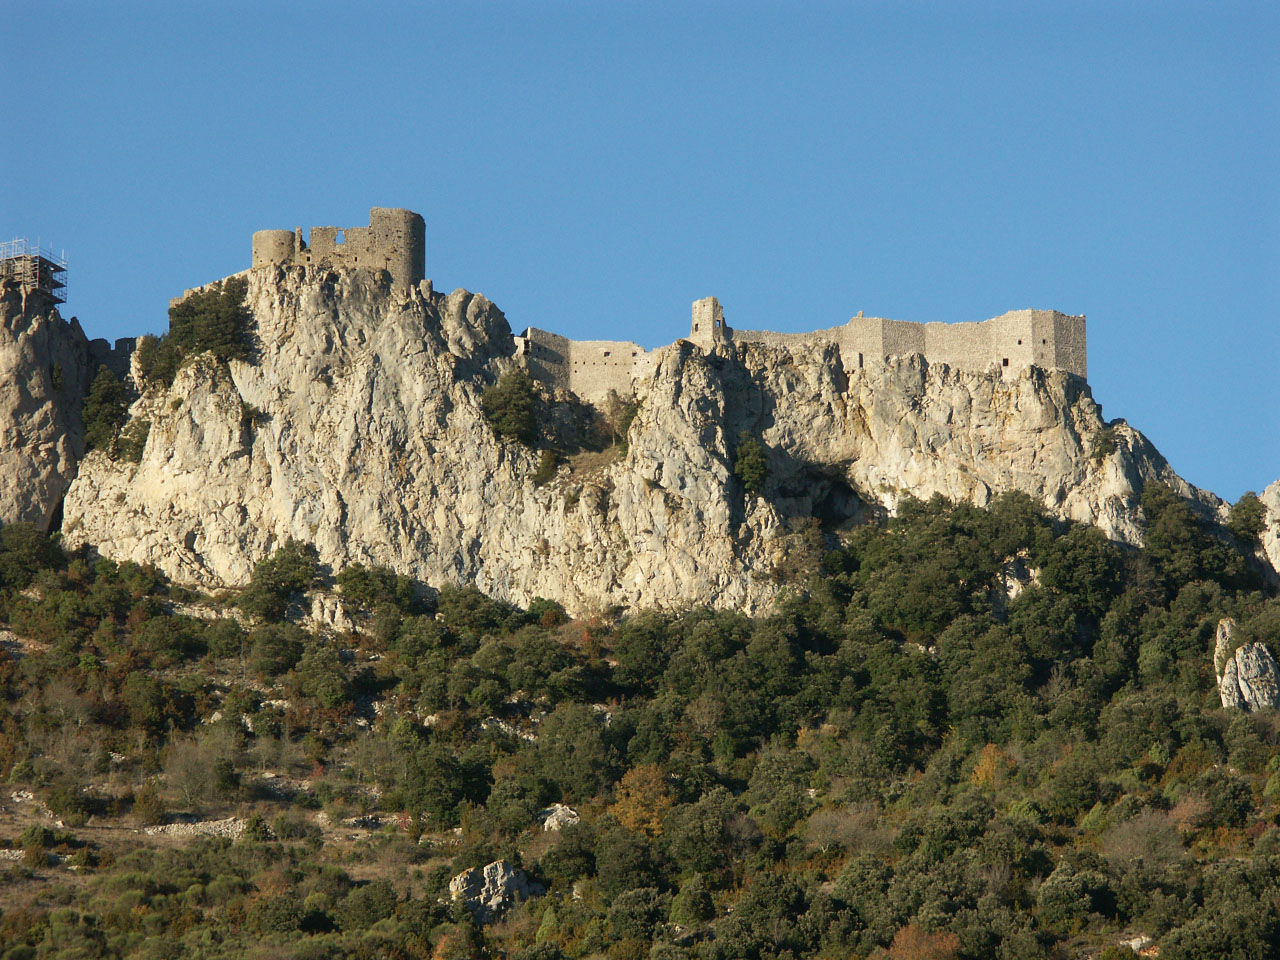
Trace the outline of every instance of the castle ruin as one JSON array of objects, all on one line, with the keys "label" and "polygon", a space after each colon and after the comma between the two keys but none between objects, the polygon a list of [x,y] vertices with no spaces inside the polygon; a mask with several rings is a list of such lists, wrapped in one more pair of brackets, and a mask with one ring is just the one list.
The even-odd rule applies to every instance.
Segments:
[{"label": "castle ruin", "polygon": [[[736,330],[727,324],[719,300],[710,297],[693,302],[689,340],[707,350],[719,344],[760,343],[789,349],[821,341],[837,345],[845,370],[860,370],[893,357],[920,354],[932,363],[943,363],[957,370],[985,373],[995,369],[1006,378],[1030,366],[1062,370],[1086,378],[1086,317],[1041,310],[1017,310],[986,321],[954,323],[900,321],[857,315],[842,325],[806,333],[783,333],[761,330]],[[386,270],[395,287],[403,291],[423,283],[425,276],[425,222],[420,215],[406,209],[373,207],[368,227],[311,227],[308,244],[301,230],[259,230],[252,237],[252,268],[285,265]],[[531,326],[515,339],[515,355],[532,377],[549,388],[571,391],[584,401],[598,404],[612,391],[625,395],[633,392],[633,382],[652,372],[662,348],[649,351],[632,341],[574,340]]]},{"label": "castle ruin", "polygon": [[[838,345],[845,370],[858,370],[892,357],[922,354],[930,363],[944,363],[956,369],[983,373],[996,369],[1006,378],[1030,366],[1064,370],[1087,379],[1086,317],[1041,310],[1017,310],[983,322],[925,323],[865,317],[860,313],[843,325],[806,333],[782,333],[754,330],[735,330],[726,323],[719,300],[710,297],[693,302],[689,340],[707,350],[719,344],[758,343],[787,348],[823,341]],[[517,354],[533,377],[551,387],[570,390],[586,402],[598,402],[612,390],[630,394],[632,381],[646,376],[654,368],[659,350],[648,351],[630,341],[576,341],[532,327],[516,338]]]},{"label": "castle ruin", "polygon": [[360,268],[389,271],[394,285],[402,289],[417,285],[425,278],[425,222],[422,216],[406,209],[373,207],[368,227],[311,227],[309,242],[303,239],[301,226],[293,230],[260,230],[252,235],[252,267],[285,264]]}]

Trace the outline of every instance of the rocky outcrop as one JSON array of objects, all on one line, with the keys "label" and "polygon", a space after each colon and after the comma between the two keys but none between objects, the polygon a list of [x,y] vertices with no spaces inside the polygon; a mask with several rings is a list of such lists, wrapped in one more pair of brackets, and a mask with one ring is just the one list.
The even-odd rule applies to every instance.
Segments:
[{"label": "rocky outcrop", "polygon": [[1261,547],[1273,570],[1280,572],[1280,479],[1266,488],[1259,497],[1267,511],[1266,524],[1261,537]]},{"label": "rocky outcrop", "polygon": [[1280,671],[1269,649],[1261,642],[1248,642],[1241,645],[1235,621],[1229,617],[1219,621],[1215,636],[1214,665],[1221,703],[1224,708],[1239,708],[1251,711],[1275,709],[1280,699]]},{"label": "rocky outcrop", "polygon": [[[835,345],[720,344],[707,351],[683,340],[660,352],[652,374],[636,384],[640,410],[632,424],[627,455],[584,474],[565,467],[548,483],[535,482],[540,456],[521,445],[496,440],[479,410],[482,391],[516,360],[507,319],[488,299],[459,290],[442,296],[425,284],[398,295],[373,273],[272,267],[251,270],[247,303],[256,318],[260,347],[255,363],[196,361],[182,368],[171,389],[151,387],[131,412],[151,425],[141,463],[114,462],[95,452],[86,458],[66,500],[64,535],[69,544],[89,543],[113,558],[153,564],[177,580],[209,587],[245,584],[255,563],[289,538],[310,542],[334,570],[354,561],[383,564],[432,584],[469,583],[517,604],[546,596],[578,614],[615,606],[710,604],[752,611],[766,607],[810,517],[829,528],[914,497],[944,496],[985,504],[1002,491],[1025,491],[1057,515],[1098,525],[1113,538],[1139,540],[1139,497],[1144,484],[1161,479],[1212,513],[1223,505],[1180,480],[1142,435],[1122,422],[1105,423],[1085,381],[1066,373],[1029,369],[1016,377],[960,372],[917,356],[846,370]],[[735,450],[743,432],[759,438],[767,449],[769,477],[759,495],[747,495],[733,472]]]},{"label": "rocky outcrop", "polygon": [[558,832],[565,828],[580,823],[580,817],[577,811],[566,805],[559,803],[554,803],[538,812],[537,819],[542,825],[544,832]]},{"label": "rocky outcrop", "polygon": [[501,860],[464,871],[451,879],[449,889],[452,899],[465,904],[479,923],[489,923],[497,919],[507,910],[542,892],[540,888],[530,884],[524,872],[513,867],[506,860]]},{"label": "rocky outcrop", "polygon": [[89,344],[78,324],[62,320],[49,296],[37,290],[27,290],[11,279],[0,280],[0,523],[27,522],[46,528],[74,475],[84,444],[79,408],[88,382],[90,361]]}]

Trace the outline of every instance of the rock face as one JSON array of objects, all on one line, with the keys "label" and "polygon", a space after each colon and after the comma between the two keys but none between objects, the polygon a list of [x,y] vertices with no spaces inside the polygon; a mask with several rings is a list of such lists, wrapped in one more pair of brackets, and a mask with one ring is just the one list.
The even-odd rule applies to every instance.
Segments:
[{"label": "rock face", "polygon": [[1280,479],[1266,488],[1260,496],[1261,501],[1267,509],[1267,524],[1261,538],[1263,551],[1275,571],[1280,572]]},{"label": "rock face", "polygon": [[45,293],[25,290],[11,279],[0,280],[0,493],[0,522],[28,522],[46,528],[73,477],[84,446],[79,410],[89,377],[89,343],[77,324],[64,322]]},{"label": "rock face", "polygon": [[1268,648],[1260,642],[1246,643],[1238,647],[1237,626],[1232,618],[1224,618],[1218,623],[1215,639],[1214,664],[1221,703],[1224,708],[1240,708],[1251,711],[1275,709],[1280,699],[1280,670]]},{"label": "rock face", "polygon": [[554,803],[538,812],[537,818],[542,825],[544,832],[558,832],[568,826],[574,825],[580,822],[579,814],[569,806],[559,803]]},{"label": "rock face", "polygon": [[489,923],[498,918],[504,911],[521,903],[540,892],[529,884],[524,872],[514,868],[504,859],[487,864],[482,868],[472,868],[457,875],[450,881],[449,888],[452,900],[464,902],[479,923]]},{"label": "rock face", "polygon": [[[640,410],[631,427],[627,456],[583,474],[564,467],[549,483],[535,483],[539,453],[495,438],[480,411],[480,395],[516,358],[507,319],[488,299],[462,291],[438,295],[426,284],[395,294],[373,274],[357,271],[308,273],[297,266],[251,270],[247,303],[256,318],[261,354],[254,363],[197,361],[183,367],[171,389],[148,388],[131,414],[150,421],[149,440],[138,465],[89,454],[67,496],[63,532],[68,544],[91,543],[107,556],[154,564],[176,580],[208,587],[245,584],[255,563],[290,538],[312,543],[334,571],[353,561],[383,564],[431,584],[470,583],[499,598],[525,604],[538,596],[558,600],[575,615],[615,606],[717,605],[753,611],[767,606],[779,587],[772,572],[787,561],[811,517],[830,528],[911,497],[939,494],[984,504],[1003,491],[1024,491],[1059,516],[1096,524],[1113,538],[1139,540],[1138,498],[1145,483],[1162,480],[1212,513],[1224,505],[1180,480],[1142,435],[1122,422],[1104,423],[1083,379],[1030,368],[1018,377],[959,372],[916,356],[847,371],[834,345],[719,344],[705,350],[684,340],[660,351],[652,374],[636,386]],[[747,496],[733,471],[735,447],[744,431],[762,439],[770,474],[760,495]]]}]

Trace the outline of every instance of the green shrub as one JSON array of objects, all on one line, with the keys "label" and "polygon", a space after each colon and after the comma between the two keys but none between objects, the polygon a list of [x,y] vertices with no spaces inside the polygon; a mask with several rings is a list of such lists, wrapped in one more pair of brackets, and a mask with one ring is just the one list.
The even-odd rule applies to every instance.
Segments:
[{"label": "green shrub", "polygon": [[19,590],[25,589],[31,585],[40,571],[64,567],[67,559],[58,544],[31,524],[23,523],[13,523],[0,527],[0,588]]},{"label": "green shrub", "polygon": [[317,585],[319,567],[318,554],[314,546],[290,539],[270,556],[258,562],[251,576],[250,584],[241,595],[240,606],[246,613],[276,622],[283,618],[290,600],[295,596]]},{"label": "green shrub", "polygon": [[146,337],[139,342],[137,352],[139,364],[146,378],[156,380],[170,387],[178,369],[186,358],[210,351],[219,360],[248,360],[251,355],[252,315],[244,305],[248,281],[242,277],[233,277],[207,290],[193,293],[169,308],[169,330],[162,338]]},{"label": "green shrub", "polygon": [[555,477],[559,460],[558,456],[553,450],[545,449],[541,453],[538,467],[531,479],[535,485],[542,486]]},{"label": "green shrub", "polygon": [[136,419],[131,422],[121,431],[117,443],[117,453],[126,460],[133,463],[140,463],[145,449],[151,424],[149,420],[143,419]]},{"label": "green shrub", "polygon": [[167,820],[167,809],[162,797],[153,784],[147,782],[135,793],[132,808],[133,815],[142,826],[162,824]]},{"label": "green shrub", "polygon": [[735,454],[733,471],[736,477],[741,481],[746,492],[753,494],[762,490],[768,475],[767,453],[763,444],[757,439],[744,432],[740,438]]},{"label": "green shrub", "polygon": [[1258,543],[1263,532],[1266,528],[1266,508],[1256,493],[1248,490],[1230,509],[1227,524],[1228,529],[1244,544],[1251,547]]},{"label": "green shrub", "polygon": [[112,451],[118,432],[126,420],[128,404],[123,384],[110,369],[104,366],[99,368],[82,405],[82,420],[84,425],[86,451],[96,449]]},{"label": "green shrub", "polygon": [[344,598],[369,611],[382,604],[389,604],[406,613],[411,612],[419,605],[414,582],[411,578],[397,574],[390,568],[382,566],[367,566],[357,562],[348,565],[336,576],[335,581]]},{"label": "green shrub", "polygon": [[532,380],[524,372],[517,370],[503,374],[497,383],[485,390],[481,399],[482,412],[498,438],[515,440],[528,445],[532,444],[536,436],[535,410],[536,406],[536,394]]}]

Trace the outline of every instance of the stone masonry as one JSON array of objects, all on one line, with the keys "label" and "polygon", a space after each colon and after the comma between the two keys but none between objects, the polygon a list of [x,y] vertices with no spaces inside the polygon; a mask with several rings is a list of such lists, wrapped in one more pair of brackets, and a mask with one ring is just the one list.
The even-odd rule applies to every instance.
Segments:
[{"label": "stone masonry", "polygon": [[[1039,310],[1018,310],[981,322],[953,323],[922,323],[856,316],[844,325],[802,334],[732,329],[726,322],[718,299],[710,297],[693,302],[689,340],[707,350],[719,344],[760,343],[786,348],[821,342],[837,344],[845,370],[856,370],[897,357],[921,354],[931,363],[942,363],[967,372],[985,372],[997,368],[1003,377],[1013,377],[1028,366],[1063,370],[1087,379],[1086,317]],[[516,353],[534,378],[553,388],[570,390],[586,402],[598,402],[612,390],[624,395],[632,392],[631,382],[652,372],[660,350],[647,351],[630,341],[576,341],[531,326],[516,338]]]},{"label": "stone masonry", "polygon": [[369,227],[311,227],[309,242],[305,241],[300,227],[295,230],[265,230],[254,232],[252,240],[252,267],[274,264],[284,264],[363,268],[388,271],[395,285],[403,289],[420,283],[425,278],[425,223],[421,215],[405,209],[373,207],[370,212]]},{"label": "stone masonry", "polygon": [[[922,323],[865,317],[860,313],[843,325],[804,334],[730,328],[718,299],[710,297],[693,302],[689,340],[707,350],[719,344],[761,343],[786,348],[822,342],[837,344],[845,370],[858,370],[890,358],[922,354],[926,360],[970,372],[986,372],[994,368],[1007,378],[1030,366],[1064,370],[1087,379],[1085,317],[1040,310],[1018,310],[979,323]],[[400,291],[422,284],[425,274],[425,224],[421,215],[405,209],[374,207],[367,227],[312,227],[308,244],[301,230],[259,230],[252,237],[252,268],[280,265],[386,270]],[[516,357],[535,379],[551,389],[569,390],[588,403],[600,403],[612,390],[626,396],[633,392],[632,382],[653,372],[661,350],[646,350],[634,342],[605,340],[577,341],[531,326],[514,339]]]}]

